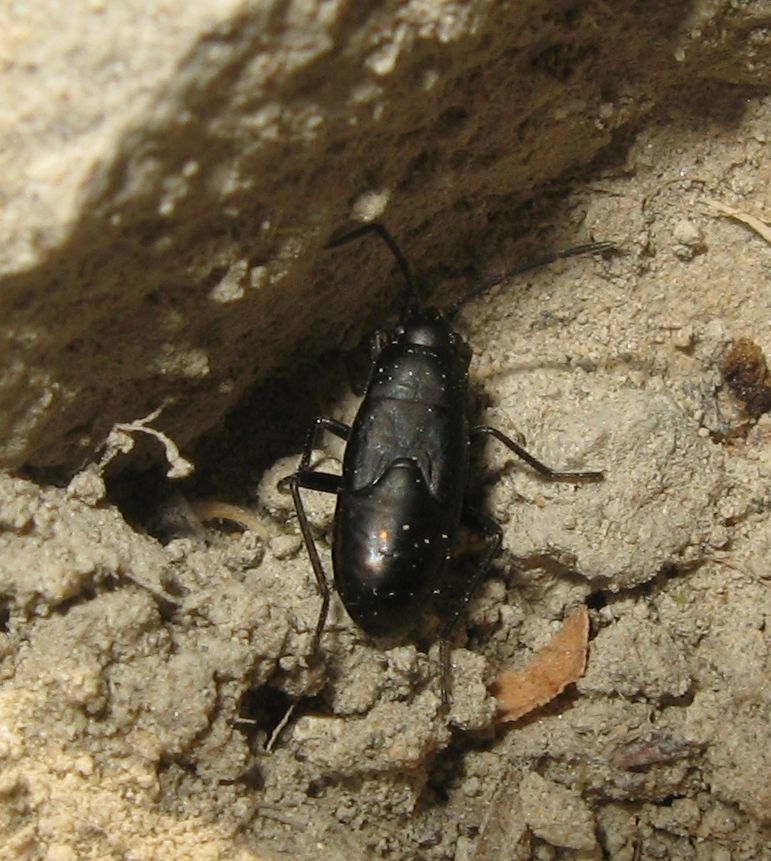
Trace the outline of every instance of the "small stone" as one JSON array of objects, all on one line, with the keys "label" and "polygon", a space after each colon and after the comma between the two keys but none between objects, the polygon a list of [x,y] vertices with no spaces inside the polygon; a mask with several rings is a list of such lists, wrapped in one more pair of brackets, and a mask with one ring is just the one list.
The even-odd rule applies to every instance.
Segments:
[{"label": "small stone", "polygon": [[520,798],[524,819],[536,835],[551,845],[588,852],[595,851],[597,844],[594,817],[588,805],[577,792],[533,772],[525,776],[520,786]]},{"label": "small stone", "polygon": [[300,549],[302,543],[302,539],[300,535],[291,534],[275,536],[270,542],[270,548],[271,552],[276,559],[281,560],[295,557]]},{"label": "small stone", "polygon": [[674,225],[673,232],[673,238],[675,242],[674,251],[675,255],[681,259],[686,260],[690,260],[697,254],[706,250],[703,234],[697,225],[693,222],[687,219],[681,219]]},{"label": "small stone", "polygon": [[687,350],[692,347],[694,339],[694,333],[692,325],[687,325],[674,332],[672,338],[672,342],[675,348],[681,350]]}]

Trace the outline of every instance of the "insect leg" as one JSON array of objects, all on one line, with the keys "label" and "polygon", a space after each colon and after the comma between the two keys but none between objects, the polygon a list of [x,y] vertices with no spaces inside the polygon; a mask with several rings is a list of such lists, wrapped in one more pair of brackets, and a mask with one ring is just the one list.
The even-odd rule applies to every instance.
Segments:
[{"label": "insect leg", "polygon": [[502,531],[500,525],[490,516],[476,509],[466,506],[463,513],[464,524],[474,527],[485,535],[490,543],[477,570],[469,581],[460,600],[455,605],[440,632],[441,694],[443,711],[447,710],[449,705],[450,651],[449,647],[450,637],[454,628],[480,583],[484,578],[501,546],[502,540]]},{"label": "insect leg", "polygon": [[572,472],[554,470],[535,458],[525,448],[496,429],[488,426],[478,426],[471,429],[470,436],[472,440],[483,435],[493,436],[497,440],[503,444],[545,478],[555,481],[601,481],[605,474],[601,471],[578,471]]},{"label": "insect leg", "polygon": [[325,625],[330,601],[330,587],[322,565],[300,492],[302,488],[328,493],[338,493],[341,482],[341,476],[330,473],[314,471],[310,466],[310,459],[320,433],[326,430],[347,441],[351,429],[343,423],[330,418],[318,417],[314,422],[308,433],[297,471],[279,482],[279,489],[287,490],[291,493],[305,547],[310,560],[322,602],[312,644],[312,656],[317,654]]},{"label": "insect leg", "polygon": [[325,430],[347,442],[351,430],[349,426],[341,422],[331,418],[325,417],[317,417],[314,421],[307,434],[297,473],[301,473],[310,469],[310,460],[313,452],[318,446],[318,439],[321,433]]},{"label": "insect leg", "polygon": [[323,492],[336,493],[341,481],[340,476],[328,473],[317,473],[309,470],[304,473],[296,472],[283,481],[287,483],[292,496],[302,536],[316,580],[322,602],[312,644],[312,656],[318,652],[330,602],[330,588],[326,577],[302,500],[300,492],[301,487]]}]

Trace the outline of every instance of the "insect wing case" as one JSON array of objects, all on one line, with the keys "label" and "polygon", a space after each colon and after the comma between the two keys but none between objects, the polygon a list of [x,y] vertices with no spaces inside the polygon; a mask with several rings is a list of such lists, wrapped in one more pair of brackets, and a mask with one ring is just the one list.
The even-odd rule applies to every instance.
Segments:
[{"label": "insect wing case", "polygon": [[352,618],[369,634],[389,634],[410,625],[423,613],[444,570],[453,537],[459,522],[468,476],[468,426],[465,418],[468,352],[459,350],[446,322],[437,318],[432,324],[440,327],[434,343],[427,345],[397,339],[385,347],[375,363],[368,390],[354,422],[345,455],[342,487],[338,495],[333,548],[333,564],[337,589]]}]

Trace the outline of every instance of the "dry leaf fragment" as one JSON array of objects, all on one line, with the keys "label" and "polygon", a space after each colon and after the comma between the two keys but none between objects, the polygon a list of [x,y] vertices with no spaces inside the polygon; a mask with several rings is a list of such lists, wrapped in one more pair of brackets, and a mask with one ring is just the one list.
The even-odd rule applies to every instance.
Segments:
[{"label": "dry leaf fragment", "polygon": [[499,702],[498,722],[514,721],[552,700],[568,686],[582,676],[586,666],[589,626],[589,616],[585,606],[581,606],[567,618],[558,634],[536,656],[527,666],[520,670],[506,670],[500,673],[494,685],[493,692]]}]

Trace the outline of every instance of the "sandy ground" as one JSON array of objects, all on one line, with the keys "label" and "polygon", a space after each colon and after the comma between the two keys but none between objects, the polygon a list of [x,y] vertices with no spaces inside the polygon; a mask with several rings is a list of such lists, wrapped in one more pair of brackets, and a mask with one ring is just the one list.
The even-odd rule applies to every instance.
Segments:
[{"label": "sandy ground", "polygon": [[[49,861],[88,859],[363,859],[453,861],[584,859],[771,859],[771,704],[768,687],[770,392],[763,356],[771,356],[771,117],[768,15],[762,3],[633,4],[622,0],[408,3],[240,2],[86,4],[77,12],[41,0],[9,7],[0,38],[4,66],[0,187],[0,466],[0,535],[0,858]],[[473,535],[458,535],[457,575],[437,606],[404,638],[370,641],[334,599],[319,658],[310,655],[320,601],[289,498],[276,485],[294,469],[309,421],[318,413],[352,421],[366,370],[366,335],[392,320],[403,287],[385,248],[364,242],[324,251],[327,238],[350,222],[383,215],[440,308],[491,274],[572,244],[611,239],[613,252],[569,259],[504,282],[466,305],[455,323],[473,350],[469,419],[526,438],[529,450],[556,469],[603,469],[600,484],[549,484],[492,440],[475,452],[471,496],[502,524],[503,548],[453,636],[450,714],[440,710],[439,611],[475,566]],[[552,702],[509,726],[495,725],[492,685],[501,669],[526,667],[578,605],[589,608],[591,635],[587,673]],[[309,515],[327,571],[334,499],[307,493]],[[331,439],[317,455],[322,469],[338,470],[342,448]]]},{"label": "sandy ground", "polygon": [[[771,240],[758,221],[771,213],[771,102],[742,97],[695,128],[687,105],[663,110],[629,147],[576,180],[558,207],[574,234],[553,236],[538,205],[528,243],[500,252],[517,258],[592,237],[616,242],[615,253],[565,261],[501,285],[464,308],[457,327],[472,346],[473,419],[526,437],[530,451],[558,469],[604,469],[602,484],[548,485],[493,442],[479,455],[474,486],[504,530],[504,548],[454,638],[451,714],[440,713],[435,619],[430,613],[412,639],[370,642],[334,602],[320,662],[308,662],[319,599],[288,499],[275,484],[295,466],[306,408],[287,426],[264,417],[268,450],[282,455],[267,471],[238,466],[238,454],[214,436],[193,458],[219,501],[245,503],[254,515],[249,529],[199,520],[205,485],[153,484],[146,496],[124,477],[103,481],[100,464],[88,466],[63,488],[5,475],[0,486],[0,566],[6,599],[0,643],[0,815],[3,857],[31,859],[428,859],[771,859],[771,702],[768,683],[771,418],[749,419],[721,377],[721,358],[732,340],[747,337],[771,357]],[[553,636],[568,609],[583,601],[591,608],[592,636],[587,674],[553,703],[509,727],[491,727],[490,682],[502,667],[523,664]],[[326,414],[350,421],[358,402],[340,356],[329,359],[310,383]],[[332,501],[310,494],[307,501],[327,566]],[[232,415],[229,425],[246,434],[254,405]],[[291,703],[297,707],[268,749],[270,736]],[[328,468],[341,454],[331,445]]]}]

